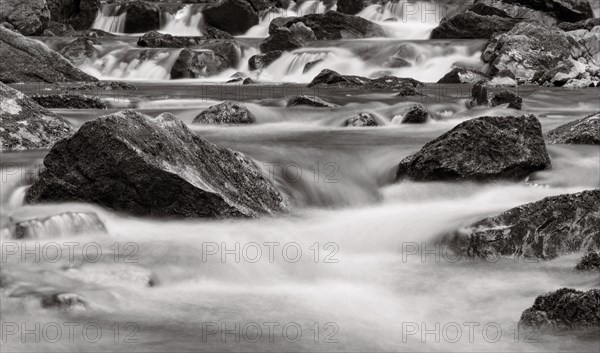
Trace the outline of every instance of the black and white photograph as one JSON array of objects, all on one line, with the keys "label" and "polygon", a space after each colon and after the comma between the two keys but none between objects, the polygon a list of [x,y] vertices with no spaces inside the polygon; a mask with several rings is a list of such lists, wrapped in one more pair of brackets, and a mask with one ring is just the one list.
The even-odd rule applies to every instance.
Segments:
[{"label": "black and white photograph", "polygon": [[600,353],[600,0],[0,0],[0,353],[50,353]]}]

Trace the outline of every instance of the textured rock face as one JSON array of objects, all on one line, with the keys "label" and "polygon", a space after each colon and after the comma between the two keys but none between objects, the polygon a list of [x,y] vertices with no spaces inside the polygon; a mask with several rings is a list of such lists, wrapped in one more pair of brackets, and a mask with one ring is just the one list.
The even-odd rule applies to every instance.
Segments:
[{"label": "textured rock face", "polygon": [[420,105],[414,106],[406,113],[401,122],[403,124],[421,124],[426,122],[428,117],[428,112],[426,108]]},{"label": "textured rock face", "polygon": [[547,331],[556,331],[572,329],[593,328],[600,327],[600,289],[594,289],[584,292],[568,288],[563,288],[537,297],[533,306],[525,310],[521,315],[520,324],[527,328],[530,327]]},{"label": "textured rock face", "polygon": [[300,22],[311,29],[318,40],[334,40],[343,39],[362,38],[385,37],[386,35],[382,27],[361,17],[343,14],[335,11],[329,11],[324,14],[312,14],[300,17],[280,18],[272,21],[269,27],[269,35],[274,34],[277,29],[282,27],[289,28],[294,24]]},{"label": "textured rock face", "polygon": [[287,51],[297,49],[317,39],[312,29],[300,22],[292,24],[290,27],[282,27],[276,28],[260,45],[261,52]]},{"label": "textured rock face", "polygon": [[573,194],[567,194],[549,197],[539,201],[519,206],[509,210],[497,216],[489,217],[446,237],[444,241],[450,244],[451,249],[462,255],[486,258],[495,258],[499,256],[522,256],[531,258],[550,259],[562,255],[580,251],[600,249],[600,190],[596,189]]},{"label": "textured rock face", "polygon": [[519,110],[522,109],[522,98],[513,92],[509,91],[501,91],[494,94],[491,100],[492,107],[504,104],[508,104],[508,108],[515,109]]},{"label": "textured rock face", "polygon": [[259,70],[264,68],[268,66],[280,57],[283,51],[278,50],[274,50],[276,51],[272,51],[252,56],[248,61],[249,68],[251,71],[255,70]]},{"label": "textured rock face", "polygon": [[461,180],[486,181],[502,179],[511,180],[521,180],[533,172],[549,168],[551,164],[546,149],[542,135],[540,123],[534,115],[516,117],[483,117],[469,120],[464,122],[427,144],[418,153],[401,160],[397,174],[397,180],[431,181],[442,180]]},{"label": "textured rock face", "polygon": [[125,19],[124,32],[127,33],[139,33],[151,31],[160,28],[161,9],[159,4],[143,1],[132,1],[134,2],[129,2],[120,8],[116,15],[127,14]]},{"label": "textured rock face", "polygon": [[107,106],[97,97],[93,97],[76,94],[57,94],[53,95],[35,95],[30,98],[41,106],[50,109],[107,109]]},{"label": "textured rock face", "polygon": [[373,115],[369,113],[362,112],[355,116],[350,118],[345,122],[345,126],[350,127],[374,127],[379,126],[379,124]]},{"label": "textured rock face", "polygon": [[557,18],[558,20],[563,21],[574,22],[594,17],[590,3],[586,0],[503,0],[505,3],[522,5],[533,9],[545,12]]},{"label": "textured rock face", "polygon": [[45,169],[40,173],[40,178],[26,193],[26,203],[75,201],[92,202],[115,210],[143,216],[200,217],[251,217],[285,211],[287,207],[281,195],[271,184],[263,178],[257,166],[250,160],[238,153],[215,145],[193,134],[179,119],[167,113],[153,119],[133,111],[124,111],[102,117],[84,124],[73,137],[62,141],[54,146],[44,160]]},{"label": "textured rock face", "polygon": [[472,88],[471,94],[472,98],[470,103],[470,107],[481,106],[487,106],[489,103],[488,99],[487,82],[485,81],[478,81]]},{"label": "textured rock face", "polygon": [[287,107],[301,106],[324,107],[330,108],[338,106],[337,105],[329,103],[325,101],[318,97],[314,96],[299,95],[289,98],[287,103]]},{"label": "textured rock face", "polygon": [[62,118],[42,107],[20,92],[0,83],[0,128],[1,150],[16,150],[43,149],[51,147],[56,142],[73,134],[74,130],[70,124]]},{"label": "textured rock face", "polygon": [[243,34],[250,28],[255,25],[258,24],[259,20],[257,13],[250,2],[245,0],[221,0],[206,7],[202,11],[204,20],[211,26],[234,35]]},{"label": "textured rock face", "polygon": [[192,78],[210,76],[217,74],[232,66],[229,58],[226,58],[213,51],[199,50],[198,51],[186,48],[181,51],[171,70],[171,79]]},{"label": "textured rock face", "polygon": [[91,76],[86,74],[73,66],[69,61],[43,44],[32,39],[20,35],[0,26],[0,58],[2,58],[2,65],[0,65],[0,82],[6,83],[27,82],[46,82],[50,83],[70,81],[97,81],[97,79]]},{"label": "textured rock face", "polygon": [[400,95],[420,95],[417,89],[424,86],[421,82],[410,78],[401,78],[393,76],[385,76],[374,79],[359,76],[347,75],[342,75],[332,70],[326,69],[320,72],[308,85],[308,87],[322,87],[357,88],[398,91]]},{"label": "textured rock face", "polygon": [[591,272],[597,271],[596,272],[600,271],[600,252],[589,252],[581,258],[575,268],[576,271]]},{"label": "textured rock face", "polygon": [[471,83],[473,84],[479,81],[490,79],[487,75],[479,71],[462,68],[454,68],[437,82],[440,83],[449,83],[447,84],[456,83]]},{"label": "textured rock face", "polygon": [[490,65],[487,74],[494,76],[500,72],[506,70],[510,71],[519,83],[539,83],[550,82],[556,85],[563,85],[574,79],[587,79],[591,82],[599,81],[598,66],[600,62],[600,27],[596,27],[592,31],[580,30],[567,33],[555,27],[532,22],[523,22],[518,24],[509,32],[495,36],[487,44],[482,55],[482,60]]},{"label": "textured rock face", "polygon": [[97,13],[101,6],[100,0],[46,0],[50,11],[52,20],[58,22],[71,25],[74,29],[81,30],[87,30],[92,26],[96,18]]},{"label": "textured rock face", "polygon": [[250,111],[244,106],[233,102],[228,101],[212,106],[205,110],[195,117],[192,123],[195,124],[250,124],[254,122],[254,117]]},{"label": "textured rock face", "polygon": [[338,12],[347,14],[354,15],[361,11],[364,7],[365,6],[364,2],[366,2],[363,0],[337,0],[337,10]]},{"label": "textured rock face", "polygon": [[94,45],[99,45],[100,43],[97,39],[91,38],[78,38],[59,50],[59,52],[62,56],[66,58],[75,65],[79,66],[83,64],[86,60],[96,57],[97,51]]},{"label": "textured rock face", "polygon": [[0,23],[5,21],[13,25],[13,27],[23,35],[41,35],[50,20],[50,12],[46,3],[46,0],[2,0],[2,4],[0,4]]},{"label": "textured rock face", "polygon": [[452,17],[442,19],[439,26],[433,30],[430,37],[434,39],[486,39],[491,37],[495,32],[505,32],[510,30],[516,24],[521,20],[493,15],[494,16],[486,16],[470,11],[463,14],[458,14]]},{"label": "textured rock face", "polygon": [[547,136],[549,143],[560,144],[583,144],[600,145],[600,112],[589,116],[560,126],[548,132]]}]

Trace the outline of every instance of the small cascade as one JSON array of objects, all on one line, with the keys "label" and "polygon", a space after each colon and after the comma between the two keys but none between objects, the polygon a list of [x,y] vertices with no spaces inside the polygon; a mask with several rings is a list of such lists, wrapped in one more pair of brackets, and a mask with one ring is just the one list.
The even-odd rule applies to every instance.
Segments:
[{"label": "small cascade", "polygon": [[104,4],[100,9],[93,24],[92,29],[97,29],[102,30],[106,32],[113,33],[124,33],[125,26],[126,12],[117,15],[121,9],[121,5],[117,4]]},{"label": "small cascade", "polygon": [[304,1],[300,3],[296,3],[290,6],[290,7],[298,16],[302,16],[310,14],[317,14],[326,12],[326,10],[334,10],[338,7],[335,5],[329,9],[322,1],[314,0],[307,0],[309,1]]},{"label": "small cascade", "polygon": [[161,28],[158,32],[166,33],[177,36],[201,36],[202,34],[200,30],[203,18],[200,9],[196,6],[188,4],[174,14],[168,13],[163,13],[161,19]]},{"label": "small cascade", "polygon": [[92,212],[66,212],[44,218],[32,219],[28,220],[18,221],[6,227],[2,232],[3,236],[11,235],[10,238],[31,240],[32,239],[50,239],[63,237],[67,235],[71,235],[97,233],[106,233],[106,228],[104,224],[96,214]]}]

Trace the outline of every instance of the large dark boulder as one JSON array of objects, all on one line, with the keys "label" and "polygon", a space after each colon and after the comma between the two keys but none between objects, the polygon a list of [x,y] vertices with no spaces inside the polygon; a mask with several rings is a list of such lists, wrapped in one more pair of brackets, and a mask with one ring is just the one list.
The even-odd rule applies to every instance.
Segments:
[{"label": "large dark boulder", "polygon": [[159,29],[160,27],[161,11],[161,7],[156,3],[144,1],[134,1],[132,2],[128,2],[121,6],[115,15],[119,15],[126,13],[124,28],[124,33],[141,33]]},{"label": "large dark boulder", "polygon": [[289,51],[300,48],[313,41],[318,40],[311,28],[308,27],[301,22],[297,22],[288,27],[282,27],[276,28],[260,45],[261,52]]},{"label": "large dark boulder", "polygon": [[522,104],[523,98],[516,94],[516,93],[506,90],[495,93],[492,97],[490,102],[492,107],[499,106],[499,105],[508,104],[508,108],[512,109],[516,109],[518,110],[522,109]]},{"label": "large dark boulder", "polygon": [[365,0],[337,0],[337,11],[341,13],[347,14],[354,15],[361,11],[365,6]]},{"label": "large dark boulder", "polygon": [[516,24],[521,20],[508,17],[492,16],[485,16],[468,10],[467,12],[444,18],[440,23],[438,27],[434,28],[430,36],[431,39],[487,39],[497,32],[505,32],[510,30]]},{"label": "large dark boulder", "polygon": [[0,23],[7,22],[11,24],[15,29],[24,35],[41,35],[50,20],[50,12],[46,3],[46,0],[2,0],[0,7]]},{"label": "large dark boulder", "polygon": [[139,38],[136,44],[141,47],[158,48],[183,48],[196,45],[201,41],[201,37],[187,37],[173,36],[169,34],[161,33],[154,31],[149,31]]},{"label": "large dark boulder", "polygon": [[426,122],[429,114],[427,108],[421,105],[412,106],[404,116],[401,121],[402,124],[421,124]]},{"label": "large dark boulder", "polygon": [[77,66],[79,66],[86,62],[87,60],[92,59],[97,55],[98,51],[94,45],[99,45],[100,43],[97,39],[88,37],[82,37],[74,40],[65,46],[60,49],[59,52],[62,56],[68,59],[72,63]]},{"label": "large dark boulder", "polygon": [[417,153],[401,161],[396,176],[397,180],[431,181],[444,180],[469,180],[473,181],[508,180],[521,180],[533,172],[549,168],[551,164],[544,142],[541,129],[541,124],[534,115],[516,117],[482,117],[469,120],[464,122],[427,144]]},{"label": "large dark boulder", "polygon": [[50,109],[107,109],[106,104],[99,98],[95,96],[89,96],[69,93],[71,94],[32,95],[30,98],[41,106]]},{"label": "large dark boulder", "polygon": [[350,118],[345,121],[345,127],[375,127],[379,126],[379,124],[375,117],[371,113],[362,112],[357,115]]},{"label": "large dark boulder", "polygon": [[486,80],[490,78],[486,74],[479,71],[457,67],[453,69],[441,78],[437,83],[446,83],[450,84],[461,83],[469,83],[473,84],[478,82],[482,80]]},{"label": "large dark boulder", "polygon": [[209,5],[202,10],[204,21],[209,25],[218,29],[229,33],[233,35],[243,34],[250,28],[259,22],[257,11],[252,6],[250,2],[245,0],[222,0]]},{"label": "large dark boulder", "polygon": [[384,76],[374,79],[359,76],[349,75],[342,75],[333,70],[325,69],[320,72],[308,85],[308,87],[325,87],[348,88],[361,88],[369,90],[385,90],[398,92],[403,96],[420,95],[417,89],[423,87],[423,83],[411,78],[401,78],[393,76]]},{"label": "large dark boulder", "polygon": [[282,55],[282,51],[278,50],[271,51],[264,53],[258,54],[251,57],[248,61],[249,70],[251,71],[258,70],[262,69],[268,66],[276,60]]},{"label": "large dark boulder", "polygon": [[238,49],[237,44],[233,41],[209,41],[197,46],[193,49],[187,48],[182,50],[171,69],[171,79],[190,78],[213,76],[229,68],[233,68],[237,66],[239,62]]},{"label": "large dark boulder", "polygon": [[226,101],[225,102],[212,106],[203,111],[194,118],[192,124],[249,124],[253,123],[255,119],[251,112],[244,106],[234,102]]},{"label": "large dark boulder", "polygon": [[600,190],[596,189],[573,194],[566,194],[548,197],[541,200],[513,208],[499,215],[486,218],[445,237],[443,241],[449,244],[450,249],[463,256],[490,258],[496,258],[500,256],[522,256],[528,258],[551,259],[574,252],[598,250],[600,246]]},{"label": "large dark boulder", "polygon": [[282,197],[272,184],[262,177],[260,170],[252,161],[241,154],[228,149],[219,147],[192,133],[180,120],[169,114],[164,114],[154,119],[133,111],[122,111],[84,123],[72,138],[61,141],[54,146],[44,160],[45,169],[41,171],[38,181],[31,186],[26,195],[26,203],[63,202],[73,201],[94,203],[112,209],[140,216],[185,217],[253,217],[287,211],[287,206]]},{"label": "large dark boulder", "polygon": [[503,0],[503,2],[522,5],[537,10],[549,13],[561,21],[575,22],[595,17],[594,16],[592,8],[588,0]]},{"label": "large dark boulder", "polygon": [[2,58],[2,65],[0,65],[0,82],[8,83],[25,82],[46,82],[50,83],[72,81],[97,81],[97,79],[83,72],[75,67],[66,59],[43,44],[35,40],[23,36],[0,26],[0,58]]},{"label": "large dark boulder", "polygon": [[547,137],[549,143],[558,144],[581,144],[600,145],[600,111],[584,118],[576,120],[560,126],[548,132]]},{"label": "large dark boulder", "polygon": [[269,27],[269,34],[273,35],[277,28],[285,27],[288,28],[296,23],[301,22],[312,30],[318,40],[333,40],[363,38],[386,37],[386,33],[381,26],[358,16],[344,14],[334,11],[329,11],[323,14],[311,14],[300,17],[278,18],[272,21]]},{"label": "large dark boulder", "polygon": [[583,329],[596,328],[600,327],[600,289],[594,289],[584,292],[569,288],[563,288],[537,297],[533,305],[522,313],[519,324],[526,328],[533,328],[546,333],[551,332],[555,332],[573,329]]},{"label": "large dark boulder", "polygon": [[297,95],[299,96],[294,96],[289,98],[286,107],[303,106],[322,107],[331,108],[336,107],[337,105],[327,102],[320,98],[316,96]]},{"label": "large dark boulder", "polygon": [[52,21],[58,22],[71,25],[75,30],[86,30],[92,27],[96,18],[97,14],[101,7],[101,3],[100,0],[46,0],[51,14]]},{"label": "large dark boulder", "polygon": [[56,142],[73,134],[74,130],[70,124],[65,120],[57,115],[42,107],[21,92],[0,83],[0,137],[1,143],[0,150],[14,150],[45,149],[50,147]]}]

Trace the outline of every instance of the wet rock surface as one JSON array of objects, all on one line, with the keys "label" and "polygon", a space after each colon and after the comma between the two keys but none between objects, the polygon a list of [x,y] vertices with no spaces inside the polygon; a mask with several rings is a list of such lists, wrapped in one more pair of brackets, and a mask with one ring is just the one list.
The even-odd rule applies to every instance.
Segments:
[{"label": "wet rock surface", "polygon": [[287,206],[283,198],[270,182],[264,179],[255,163],[237,152],[216,146],[191,132],[180,120],[169,114],[164,114],[154,119],[133,111],[123,111],[102,117],[84,124],[73,137],[62,141],[54,146],[44,160],[45,169],[41,173],[38,181],[26,192],[26,203],[79,201],[94,203],[115,210],[141,216],[162,217],[253,217],[287,211]]},{"label": "wet rock surface", "polygon": [[2,4],[0,6],[0,23],[6,22],[12,25],[15,30],[24,35],[41,35],[47,26],[50,19],[50,12],[45,0],[2,0]]},{"label": "wet rock surface", "polygon": [[586,254],[580,259],[575,268],[575,271],[586,272],[596,272],[600,271],[600,252],[594,251]]},{"label": "wet rock surface", "polygon": [[256,11],[253,7],[250,1],[242,0],[221,0],[202,9],[203,17],[207,24],[213,27],[233,35],[243,34],[250,28],[259,23],[259,18]]},{"label": "wet rock surface", "polygon": [[274,50],[276,51],[271,51],[264,53],[255,55],[251,57],[248,61],[249,68],[251,71],[258,70],[262,69],[268,66],[276,60],[282,55],[282,50]]},{"label": "wet rock surface", "polygon": [[428,112],[426,108],[420,105],[415,105],[408,111],[402,119],[401,124],[422,124],[426,122],[428,118]]},{"label": "wet rock surface", "polygon": [[385,76],[374,79],[359,76],[347,75],[342,75],[332,70],[326,69],[320,72],[308,85],[308,87],[327,87],[350,88],[360,88],[378,90],[389,90],[399,92],[399,95],[420,95],[418,88],[424,87],[422,83],[416,80],[409,78],[401,78],[393,76]]},{"label": "wet rock surface", "polygon": [[454,68],[437,82],[440,83],[449,83],[447,84],[456,83],[476,83],[482,80],[486,80],[490,78],[484,73],[474,70],[467,69],[463,68]]},{"label": "wet rock surface", "polygon": [[584,118],[576,120],[558,127],[552,130],[547,133],[548,142],[555,144],[581,144],[600,145],[600,111]]},{"label": "wet rock surface", "polygon": [[513,109],[521,110],[523,103],[523,99],[515,93],[510,91],[505,90],[493,94],[492,98],[490,102],[492,107],[498,106],[499,105],[508,104],[508,108]]},{"label": "wet rock surface", "polygon": [[396,176],[397,180],[429,181],[444,180],[468,180],[481,182],[502,179],[519,181],[533,172],[550,168],[550,161],[541,132],[541,125],[534,115],[517,117],[482,117],[469,120],[464,122],[425,145],[419,152],[401,161]]},{"label": "wet rock surface", "polygon": [[250,111],[243,105],[231,101],[228,101],[212,106],[203,111],[195,117],[192,123],[195,124],[250,124],[254,122],[254,117]]},{"label": "wet rock surface", "polygon": [[314,96],[298,95],[300,96],[294,96],[289,98],[286,107],[302,106],[323,107],[332,108],[337,106],[337,105],[327,102],[322,99],[318,97]]},{"label": "wet rock surface", "polygon": [[348,127],[374,127],[379,126],[379,124],[376,119],[372,114],[364,112],[362,112],[355,116],[350,118],[345,122],[345,126]]}]

